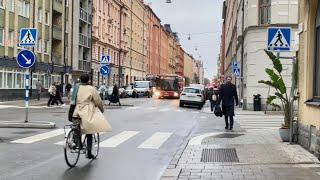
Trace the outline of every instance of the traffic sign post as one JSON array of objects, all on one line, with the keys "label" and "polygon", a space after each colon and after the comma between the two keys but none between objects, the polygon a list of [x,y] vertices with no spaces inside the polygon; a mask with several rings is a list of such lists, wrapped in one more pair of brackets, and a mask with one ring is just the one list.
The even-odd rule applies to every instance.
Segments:
[{"label": "traffic sign post", "polygon": [[[17,63],[21,68],[26,69],[25,74],[25,123],[28,123],[29,117],[29,104],[30,84],[30,78],[31,80],[30,74],[30,70],[29,68],[33,66],[36,62],[37,60],[36,56],[32,51],[24,49],[24,50],[20,51],[17,56],[16,59]],[[35,28],[21,28],[20,31],[19,42],[19,46],[25,48],[31,47],[35,47],[37,45],[38,35],[38,30]]]},{"label": "traffic sign post", "polygon": [[101,75],[105,77],[109,75],[110,70],[108,66],[102,66],[101,65],[100,70]]},{"label": "traffic sign post", "polygon": [[100,61],[101,65],[110,64],[111,62],[111,57],[108,55],[103,55],[102,54],[101,59]]},{"label": "traffic sign post", "polygon": [[270,51],[279,51],[277,52],[286,51],[284,52],[292,50],[291,49],[291,28],[289,27],[272,27],[268,28],[268,36],[267,49]]}]

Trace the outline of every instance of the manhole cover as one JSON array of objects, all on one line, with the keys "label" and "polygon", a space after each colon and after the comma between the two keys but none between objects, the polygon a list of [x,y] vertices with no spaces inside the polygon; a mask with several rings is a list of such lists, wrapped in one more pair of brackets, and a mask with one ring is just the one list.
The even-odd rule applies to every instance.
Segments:
[{"label": "manhole cover", "polygon": [[222,134],[215,136],[215,138],[235,138],[243,135],[245,134],[237,134],[226,133]]},{"label": "manhole cover", "polygon": [[202,153],[201,162],[239,162],[238,155],[237,157],[236,149],[234,148],[227,148],[225,149],[203,149]]},{"label": "manhole cover", "polygon": [[30,134],[38,132],[36,131],[23,131],[19,132],[13,132],[13,134]]}]

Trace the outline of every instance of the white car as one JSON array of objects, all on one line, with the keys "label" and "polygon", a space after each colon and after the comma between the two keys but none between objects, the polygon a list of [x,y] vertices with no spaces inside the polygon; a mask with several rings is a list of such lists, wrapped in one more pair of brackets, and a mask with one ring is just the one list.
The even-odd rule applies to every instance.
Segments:
[{"label": "white car", "polygon": [[133,96],[133,92],[134,90],[132,86],[133,85],[128,85],[125,90],[125,91],[129,97],[132,97]]},{"label": "white car", "polygon": [[202,108],[205,102],[205,99],[203,94],[201,88],[195,87],[185,87],[182,92],[180,96],[180,104],[179,102],[180,107],[184,107],[184,105],[191,105],[198,106],[200,110]]}]

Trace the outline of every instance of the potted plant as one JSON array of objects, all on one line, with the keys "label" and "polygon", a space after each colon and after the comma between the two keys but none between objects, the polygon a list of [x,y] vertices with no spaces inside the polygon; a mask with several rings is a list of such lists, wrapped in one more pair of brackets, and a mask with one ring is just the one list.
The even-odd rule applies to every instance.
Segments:
[{"label": "potted plant", "polygon": [[[264,84],[272,88],[276,91],[274,95],[270,95],[267,99],[267,104],[272,106],[283,110],[284,118],[284,122],[279,130],[280,136],[284,142],[288,142],[290,137],[290,122],[293,118],[293,110],[294,106],[293,105],[295,100],[297,100],[297,96],[295,96],[297,87],[296,85],[297,79],[297,67],[295,63],[292,64],[294,64],[293,71],[293,81],[291,89],[291,93],[289,94],[287,86],[286,86],[282,75],[283,67],[280,61],[280,59],[271,52],[265,50],[266,53],[273,64],[273,69],[267,68],[265,70],[268,75],[270,79],[266,81],[262,80],[258,83]],[[280,105],[273,102],[277,99],[279,99],[281,103]]]}]

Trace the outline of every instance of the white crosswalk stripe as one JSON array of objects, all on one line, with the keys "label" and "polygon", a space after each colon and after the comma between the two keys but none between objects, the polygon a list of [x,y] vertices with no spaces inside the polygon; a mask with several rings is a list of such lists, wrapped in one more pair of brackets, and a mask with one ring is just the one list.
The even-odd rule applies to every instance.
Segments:
[{"label": "white crosswalk stripe", "polygon": [[10,142],[13,143],[17,143],[28,144],[33,143],[47,139],[58,136],[64,134],[64,129],[59,129],[55,130],[44,133],[39,134],[25,138],[20,139],[12,141]]},{"label": "white crosswalk stripe", "polygon": [[138,134],[139,134],[139,131],[125,131],[112,137],[106,140],[101,142],[100,145],[100,147],[116,147],[126,141]]},{"label": "white crosswalk stripe", "polygon": [[139,144],[138,148],[143,149],[159,149],[163,144],[172,134],[173,133],[163,132],[158,132],[154,134],[151,137],[145,141],[140,145]]},{"label": "white crosswalk stripe", "polygon": [[262,116],[258,118],[254,118],[246,116],[239,116],[241,117],[236,117],[236,119],[235,121],[240,124],[240,127],[246,129],[258,129],[256,130],[263,129],[277,129],[282,126],[281,125],[283,122],[283,118],[279,117],[278,118],[265,116]]}]

